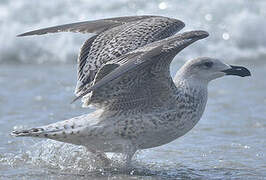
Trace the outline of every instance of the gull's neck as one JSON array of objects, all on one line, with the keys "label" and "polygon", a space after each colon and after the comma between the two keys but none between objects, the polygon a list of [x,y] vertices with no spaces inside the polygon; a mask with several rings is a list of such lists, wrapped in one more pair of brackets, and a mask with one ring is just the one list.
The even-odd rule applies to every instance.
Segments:
[{"label": "gull's neck", "polygon": [[194,76],[183,72],[181,68],[181,70],[177,72],[174,78],[174,82],[178,89],[179,86],[186,87],[186,89],[198,89],[200,91],[206,91],[207,93],[208,81],[202,80]]},{"label": "gull's neck", "polygon": [[174,79],[174,84],[175,82],[177,93],[176,91],[176,96],[179,102],[192,105],[190,106],[192,106],[198,107],[194,110],[198,112],[197,113],[199,118],[201,117],[204,111],[207,101],[208,92],[207,90],[208,82],[204,81],[201,81],[196,78],[192,76],[187,76],[187,75],[183,73],[177,72],[177,73]]}]

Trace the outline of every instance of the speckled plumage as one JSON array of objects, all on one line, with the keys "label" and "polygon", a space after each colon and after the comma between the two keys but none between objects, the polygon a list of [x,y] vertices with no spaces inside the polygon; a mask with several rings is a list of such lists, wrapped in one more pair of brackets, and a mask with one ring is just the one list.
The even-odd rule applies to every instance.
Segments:
[{"label": "speckled plumage", "polygon": [[[126,154],[129,163],[136,150],[150,148],[166,144],[187,133],[201,119],[207,100],[207,86],[209,81],[225,74],[222,70],[230,67],[217,60],[208,58],[201,58],[189,61],[178,72],[174,81],[171,77],[169,68],[171,62],[180,51],[197,40],[207,37],[208,33],[204,31],[192,31],[174,35],[174,33],[181,29],[184,25],[181,21],[164,17],[154,16],[135,17],[106,19],[82,23],[81,28],[78,23],[71,25],[64,25],[30,32],[21,35],[45,34],[51,32],[70,31],[93,32],[97,34],[86,41],[82,47],[78,61],[78,82],[76,90],[77,98],[85,97],[85,103],[95,105],[98,109],[92,113],[45,126],[21,131],[13,131],[12,136],[29,136],[47,138],[69,143],[86,146],[90,151],[113,152],[121,152]],[[204,64],[206,61],[216,65],[213,71],[208,71]],[[96,24],[96,28],[90,27],[90,23]]]},{"label": "speckled plumage", "polygon": [[80,54],[78,60],[78,80],[75,92],[77,96],[83,93],[87,89],[93,85],[93,81],[98,70],[102,67],[107,63],[127,53],[152,42],[160,40],[168,37],[172,35],[180,30],[184,27],[184,23],[178,20],[170,18],[157,16],[152,16],[139,20],[129,22],[113,28],[107,30],[99,34],[92,37],[84,43],[81,49]]}]

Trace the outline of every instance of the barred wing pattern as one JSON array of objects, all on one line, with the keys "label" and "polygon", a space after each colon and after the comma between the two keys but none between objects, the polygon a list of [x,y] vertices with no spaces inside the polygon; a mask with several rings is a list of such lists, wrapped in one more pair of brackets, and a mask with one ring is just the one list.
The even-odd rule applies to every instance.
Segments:
[{"label": "barred wing pattern", "polygon": [[89,40],[83,45],[81,49],[80,54],[78,61],[78,79],[76,88],[75,93],[78,96],[84,92],[92,85],[94,79],[96,74],[101,67],[105,64],[127,53],[145,45],[168,37],[172,35],[180,30],[184,27],[184,23],[178,20],[169,18],[156,16],[157,17],[150,17],[148,18],[130,22],[126,24],[109,29],[103,32]]}]

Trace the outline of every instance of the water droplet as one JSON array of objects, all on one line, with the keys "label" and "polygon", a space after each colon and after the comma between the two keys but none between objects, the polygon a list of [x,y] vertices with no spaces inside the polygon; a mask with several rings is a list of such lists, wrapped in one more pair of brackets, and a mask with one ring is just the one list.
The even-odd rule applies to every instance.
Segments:
[{"label": "water droplet", "polygon": [[244,147],[245,149],[249,149],[251,147],[246,145]]},{"label": "water droplet", "polygon": [[213,18],[211,14],[206,14],[205,17],[206,21],[212,21]]},{"label": "water droplet", "polygon": [[161,4],[160,2],[158,6],[160,10],[161,8],[163,10],[167,8],[167,4],[165,2],[161,2]]},{"label": "water droplet", "polygon": [[261,153],[257,153],[256,156],[259,157],[263,157],[265,155]]},{"label": "water droplet", "polygon": [[222,37],[223,37],[224,40],[229,40],[230,38],[230,37],[229,33],[223,33]]}]

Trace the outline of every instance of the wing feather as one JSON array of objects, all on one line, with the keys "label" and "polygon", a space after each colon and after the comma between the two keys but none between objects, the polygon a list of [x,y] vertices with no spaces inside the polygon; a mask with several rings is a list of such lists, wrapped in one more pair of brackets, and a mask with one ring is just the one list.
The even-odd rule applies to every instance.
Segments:
[{"label": "wing feather", "polygon": [[90,33],[93,33],[98,34],[104,31],[117,26],[130,22],[148,18],[152,17],[156,17],[154,16],[127,16],[123,17],[118,17],[105,19],[90,21],[79,22],[75,23],[67,24],[56,26],[45,28],[27,32],[22,34],[17,35],[18,37],[25,36],[37,35],[41,35],[49,33],[68,32]]},{"label": "wing feather", "polygon": [[[85,75],[83,71],[84,66],[86,65],[88,56],[91,49],[91,46],[93,42],[97,37],[97,35],[93,36],[86,41],[85,41],[80,50],[80,51],[77,64],[78,66],[77,72],[78,70],[78,76],[77,85],[75,90],[75,94],[78,94],[81,90],[83,88],[84,84],[82,81]],[[90,76],[90,74],[87,74],[87,76]]]}]

